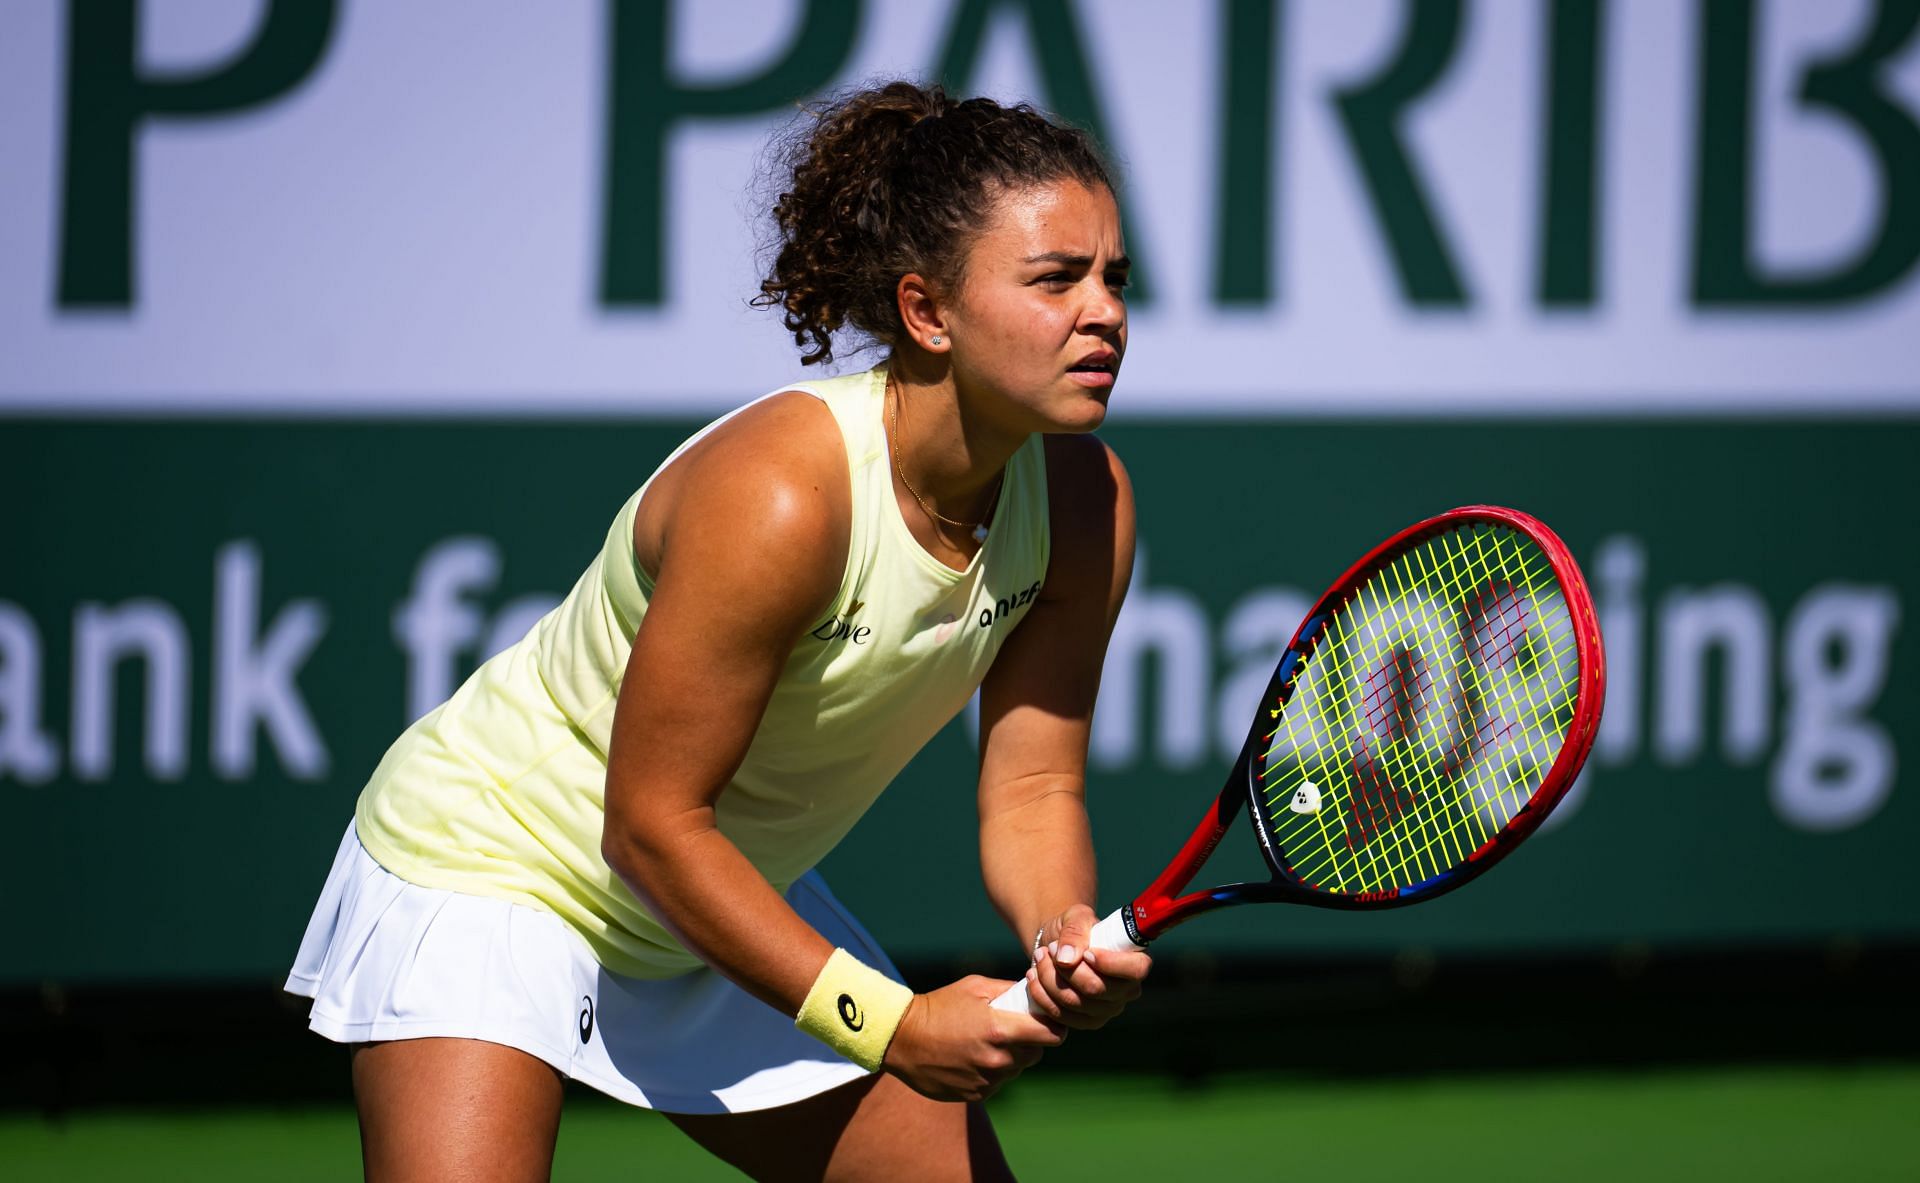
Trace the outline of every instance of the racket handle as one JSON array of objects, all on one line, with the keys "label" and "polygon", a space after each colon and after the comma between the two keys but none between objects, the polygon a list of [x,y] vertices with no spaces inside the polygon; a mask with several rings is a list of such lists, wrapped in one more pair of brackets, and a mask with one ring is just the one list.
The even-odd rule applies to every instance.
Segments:
[{"label": "racket handle", "polygon": [[[1090,943],[1095,950],[1116,951],[1142,951],[1146,946],[1135,943],[1128,934],[1121,910],[1116,910],[1097,923],[1092,931]],[[1031,1008],[1025,978],[1016,982],[990,1004],[995,1009],[1006,1011],[1025,1011]]]}]

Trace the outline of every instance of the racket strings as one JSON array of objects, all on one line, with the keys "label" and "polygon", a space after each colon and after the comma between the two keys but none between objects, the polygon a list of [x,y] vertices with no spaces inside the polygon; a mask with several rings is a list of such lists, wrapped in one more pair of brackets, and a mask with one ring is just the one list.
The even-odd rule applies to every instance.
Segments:
[{"label": "racket strings", "polygon": [[[1326,866],[1334,872],[1339,889],[1348,890],[1347,876],[1340,876],[1341,863],[1357,861],[1365,865],[1353,869],[1365,873],[1357,890],[1381,890],[1392,876],[1393,866],[1380,866],[1389,854],[1399,853],[1399,864],[1403,869],[1410,854],[1415,860],[1431,851],[1430,841],[1417,849],[1396,851],[1368,843],[1359,846],[1357,860],[1351,833],[1339,840],[1321,815],[1317,829]],[[1377,583],[1361,588],[1352,600],[1358,607],[1339,614],[1333,633],[1332,653],[1351,652],[1358,638],[1375,626],[1383,614],[1382,589]],[[1359,801],[1350,803],[1349,809],[1356,812],[1379,780],[1379,754],[1367,751],[1364,737],[1357,739],[1349,768],[1360,787]],[[1362,730],[1354,716],[1351,697],[1331,699],[1335,708],[1331,719],[1341,738],[1357,736]],[[1415,560],[1426,559],[1422,576],[1413,586],[1424,586],[1439,577],[1459,579],[1458,561],[1451,565],[1436,562],[1431,545],[1422,554],[1416,553]],[[1337,784],[1340,778],[1329,766],[1328,757],[1338,745],[1318,744],[1321,760],[1316,772],[1324,783]],[[1390,590],[1401,604],[1407,603],[1410,589],[1404,573],[1391,566],[1382,574],[1397,586]],[[1428,611],[1416,623],[1419,636],[1440,636],[1438,611]],[[1360,644],[1362,660],[1380,657],[1379,645]],[[1398,766],[1385,773],[1411,779],[1403,760],[1394,760]],[[1397,845],[1405,845],[1406,834],[1397,830],[1390,835]],[[1319,667],[1322,672],[1339,670],[1337,663],[1330,660]],[[1450,830],[1440,830],[1442,841],[1458,842]],[[1319,695],[1325,697],[1330,689],[1321,685]],[[1342,858],[1343,845],[1350,857]],[[1452,857],[1462,857],[1457,848]]]},{"label": "racket strings", "polygon": [[[1350,893],[1384,892],[1425,882],[1466,861],[1512,820],[1536,791],[1571,720],[1578,687],[1573,630],[1548,561],[1524,536],[1503,527],[1480,524],[1441,534],[1405,552],[1365,581],[1333,617],[1296,678],[1292,700],[1279,714],[1261,769],[1264,802],[1276,844],[1310,886]],[[1292,808],[1298,792],[1311,781],[1313,808]]]},{"label": "racket strings", "polygon": [[[1497,691],[1475,684],[1483,674],[1508,672],[1528,630],[1523,601],[1514,602],[1512,581],[1488,576],[1487,537],[1476,539],[1475,549],[1451,555],[1450,574],[1479,581],[1477,594],[1464,607],[1464,634],[1468,642],[1464,692],[1485,701],[1501,699],[1507,706],[1478,715],[1465,742],[1450,749],[1440,770],[1442,789],[1451,784],[1455,792],[1435,794],[1431,799],[1443,806],[1435,816],[1453,818],[1458,825],[1437,832],[1420,830],[1417,825],[1398,827],[1374,847],[1373,872],[1379,888],[1416,882],[1442,870],[1440,859],[1457,866],[1469,843],[1475,849],[1509,820],[1524,801],[1510,792],[1492,796],[1457,775],[1463,767],[1481,761],[1484,750],[1504,748],[1525,722],[1537,741],[1539,702],[1530,702],[1523,718],[1516,718],[1510,686]],[[1494,777],[1510,776],[1514,766],[1526,758],[1524,750],[1514,749],[1503,762],[1489,766]],[[1399,776],[1433,777],[1432,764],[1410,768],[1404,759],[1391,771]],[[1499,621],[1487,628],[1489,601],[1504,604]],[[1377,664],[1378,652],[1362,652],[1362,662]],[[1538,568],[1528,570],[1522,562],[1529,589]],[[1498,552],[1502,539],[1495,534],[1491,540]],[[1475,808],[1492,802],[1493,809]],[[1515,556],[1500,553],[1501,561]],[[1491,651],[1493,660],[1480,660]]]},{"label": "racket strings", "polygon": [[[1484,580],[1465,610],[1466,634],[1473,641],[1464,670],[1469,695],[1478,692],[1482,701],[1498,701],[1504,709],[1481,714],[1466,742],[1447,757],[1437,788],[1454,790],[1446,804],[1460,824],[1439,833],[1456,841],[1435,843],[1433,832],[1425,832],[1426,842],[1412,845],[1423,833],[1414,827],[1394,832],[1378,852],[1377,889],[1417,883],[1444,870],[1434,855],[1449,854],[1448,867],[1462,862],[1459,839],[1472,840],[1475,849],[1510,821],[1538,785],[1537,776],[1524,786],[1524,797],[1510,789],[1489,797],[1483,785],[1459,777],[1462,764],[1472,768],[1486,749],[1509,752],[1505,760],[1489,766],[1493,780],[1515,781],[1514,770],[1531,757],[1550,757],[1559,735],[1543,735],[1538,702],[1529,694],[1524,719],[1510,717],[1517,698],[1512,692],[1511,660],[1477,661],[1488,649],[1517,656],[1530,630],[1524,599],[1515,600],[1513,582],[1488,574],[1485,543],[1491,538],[1499,563],[1519,562],[1530,598],[1537,595],[1533,580],[1547,568],[1544,562],[1528,564],[1523,554],[1505,552],[1501,534],[1479,537],[1466,575]],[[1514,607],[1489,634],[1482,632],[1487,601],[1507,601]],[[1502,673],[1506,684],[1496,689],[1476,686],[1473,681],[1490,671]],[[1522,749],[1508,746],[1524,722],[1530,743]],[[1431,778],[1431,765],[1398,772]],[[1548,760],[1532,758],[1533,771],[1544,770]]]},{"label": "racket strings", "polygon": [[[1444,765],[1439,773],[1442,783],[1451,782],[1460,767],[1495,738],[1486,734],[1494,717],[1482,716],[1462,742],[1450,745],[1443,755]],[[1378,852],[1384,857],[1398,856],[1388,874],[1404,877],[1410,859],[1423,879],[1428,868],[1421,865],[1421,856],[1428,854],[1434,845],[1432,841],[1412,850],[1407,849],[1414,836],[1413,831],[1396,829],[1392,834],[1393,842]],[[1431,762],[1419,763],[1422,748],[1406,745],[1388,749],[1409,758],[1395,759],[1389,773],[1421,786],[1432,781],[1436,774]],[[1436,636],[1440,623],[1431,616],[1424,616],[1414,623],[1423,630],[1422,636]],[[1363,684],[1367,703],[1377,691],[1376,677]],[[1414,593],[1416,587],[1401,585],[1394,592],[1403,598]],[[1362,653],[1362,665],[1375,664],[1378,652]],[[1448,861],[1457,861],[1462,855],[1455,840]],[[1456,838],[1454,831],[1442,828],[1436,835],[1443,839]],[[1350,849],[1355,845],[1355,827],[1349,826],[1347,838]],[[1395,579],[1396,571],[1391,567],[1385,572],[1390,582]],[[1456,701],[1445,705],[1458,712],[1462,704]],[[1360,836],[1370,843],[1373,837],[1362,829]],[[1438,866],[1430,868],[1433,874],[1438,872]]]},{"label": "racket strings", "polygon": [[[1365,823],[1356,825],[1363,807],[1374,808],[1364,785],[1360,801],[1351,808],[1346,833],[1346,848],[1359,853],[1362,871],[1373,873],[1363,890],[1381,890],[1420,881],[1441,871],[1433,856],[1437,844],[1453,863],[1463,857],[1460,841],[1463,836],[1457,827],[1429,826],[1430,817],[1413,818],[1419,826],[1392,826],[1382,843]],[[1420,748],[1401,745],[1387,748],[1390,757],[1386,774],[1404,783],[1423,788],[1435,779],[1432,764],[1419,762]],[[1382,655],[1379,643],[1388,639],[1384,632],[1375,631],[1372,644],[1363,645],[1358,659],[1362,668],[1380,666]],[[1483,720],[1463,744],[1450,745],[1445,759],[1449,768],[1460,764],[1460,747],[1484,747]],[[1413,623],[1423,637],[1443,636],[1434,615],[1424,615]],[[1395,578],[1395,569],[1386,569],[1386,582],[1400,582],[1393,591],[1402,603],[1416,589]],[[1391,609],[1376,589],[1369,609],[1376,617]],[[1375,678],[1363,683],[1363,704],[1376,692]],[[1451,564],[1455,575],[1462,575],[1458,554]],[[1475,833],[1475,847],[1486,835]],[[1417,800],[1415,790],[1401,790]]]}]

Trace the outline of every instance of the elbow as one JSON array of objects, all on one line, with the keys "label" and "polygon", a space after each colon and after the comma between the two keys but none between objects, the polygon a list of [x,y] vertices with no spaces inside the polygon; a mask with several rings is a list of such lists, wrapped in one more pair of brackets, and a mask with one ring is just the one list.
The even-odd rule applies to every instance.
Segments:
[{"label": "elbow", "polygon": [[604,819],[601,838],[601,854],[609,869],[644,901],[649,899],[657,880],[673,874],[675,865],[688,857],[688,834],[676,816],[630,810],[609,809]]},{"label": "elbow", "polygon": [[631,888],[639,892],[641,874],[650,861],[647,856],[648,844],[643,831],[628,818],[610,810],[604,819],[600,847],[602,856],[610,870]]},{"label": "elbow", "polygon": [[632,845],[615,827],[610,818],[604,825],[600,847],[602,856],[608,867],[623,881],[629,881],[631,876],[628,867],[631,857]]}]

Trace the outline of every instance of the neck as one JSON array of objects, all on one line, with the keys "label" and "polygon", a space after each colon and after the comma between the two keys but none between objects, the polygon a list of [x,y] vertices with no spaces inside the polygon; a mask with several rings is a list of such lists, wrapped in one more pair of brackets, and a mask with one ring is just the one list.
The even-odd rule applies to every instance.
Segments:
[{"label": "neck", "polygon": [[981,520],[989,510],[1008,460],[1026,442],[1026,435],[998,430],[977,413],[971,413],[952,379],[950,367],[901,367],[897,359],[889,366],[888,385],[890,441],[901,475],[909,486],[942,515],[972,523]]}]

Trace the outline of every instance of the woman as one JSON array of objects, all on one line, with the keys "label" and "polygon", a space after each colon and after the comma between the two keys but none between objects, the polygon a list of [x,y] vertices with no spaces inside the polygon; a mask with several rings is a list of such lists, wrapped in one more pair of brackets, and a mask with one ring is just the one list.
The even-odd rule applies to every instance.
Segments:
[{"label": "woman", "polygon": [[[1076,1028],[1100,1027],[1139,992],[1148,956],[1087,951],[1095,886],[1083,783],[1090,719],[1103,651],[1129,577],[1135,521],[1124,469],[1095,438],[1126,345],[1126,262],[1111,181],[1087,137],[1022,108],[897,83],[849,96],[823,111],[790,150],[790,180],[773,210],[780,246],[759,302],[780,305],[808,364],[831,359],[834,332],[849,326],[888,349],[888,363],[864,374],[785,387],[710,426],[672,455],[617,516],[603,551],[564,603],[397,741],[363,793],[288,987],[315,998],[312,1027],[351,1045],[367,1172],[375,1178],[544,1178],[549,1172],[565,1077],[663,1112],[715,1153],[756,1177],[998,1178],[1008,1174],[979,1102]],[[1025,985],[1043,1019],[988,1008],[1006,983],[974,977],[916,996],[811,870],[921,745],[978,689],[981,693],[980,846],[988,895],[1034,956]]]}]

